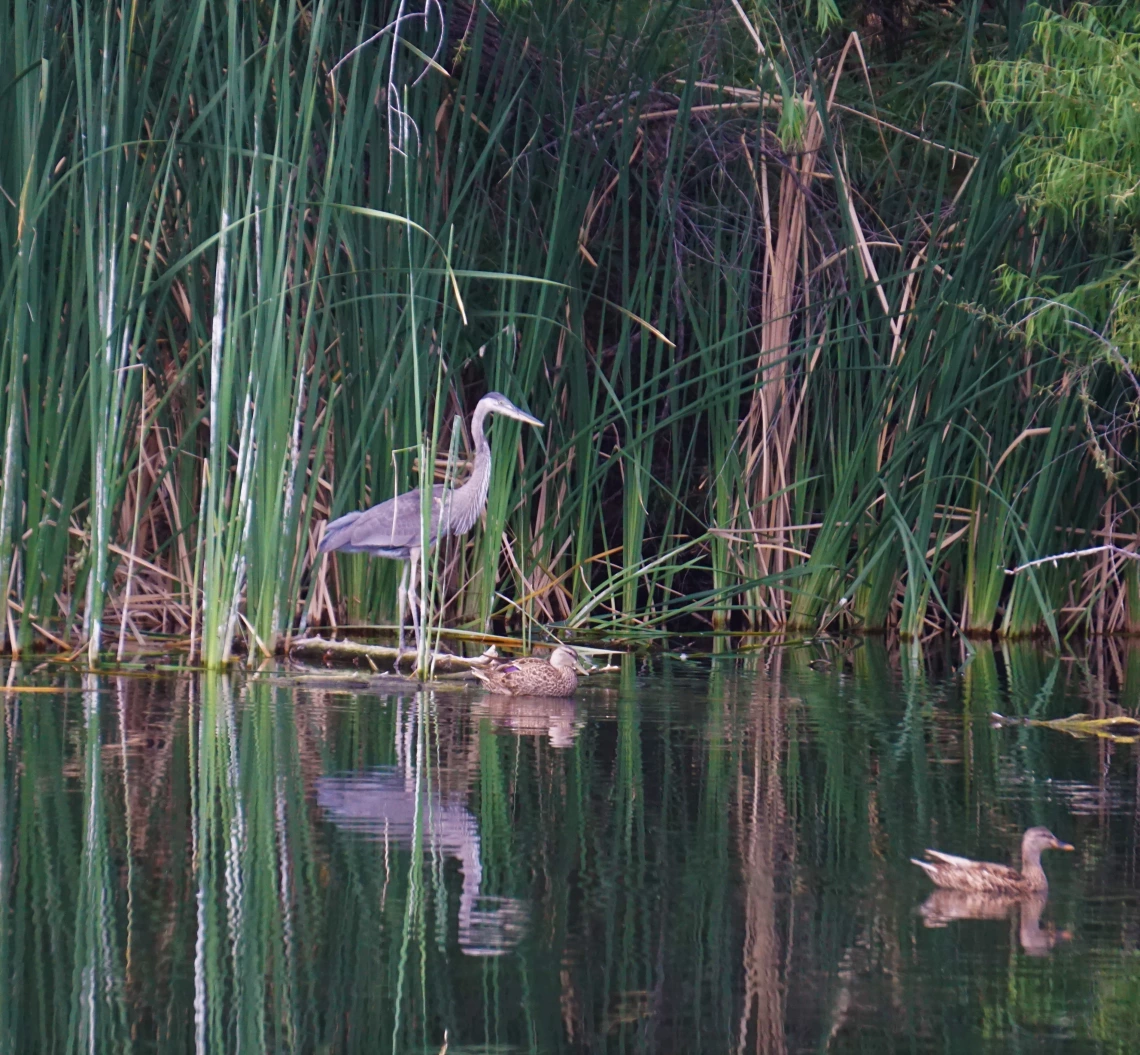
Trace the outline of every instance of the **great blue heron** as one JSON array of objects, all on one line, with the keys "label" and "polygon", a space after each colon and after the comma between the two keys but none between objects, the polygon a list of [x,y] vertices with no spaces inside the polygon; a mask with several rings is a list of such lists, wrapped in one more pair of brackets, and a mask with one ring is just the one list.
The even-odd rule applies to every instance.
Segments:
[{"label": "great blue heron", "polygon": [[[405,610],[410,591],[413,623],[418,648],[421,632],[415,581],[417,565],[421,557],[422,530],[421,493],[417,488],[362,511],[349,512],[328,524],[319,547],[320,552],[362,553],[405,562],[398,591],[399,629],[398,659],[403,652]],[[470,478],[458,488],[433,486],[428,544],[433,547],[440,538],[467,533],[486,505],[491,469],[491,447],[484,433],[484,422],[488,414],[496,413],[542,428],[541,421],[520,409],[502,394],[491,391],[479,401],[472,416],[471,431],[475,449],[474,465]]]}]

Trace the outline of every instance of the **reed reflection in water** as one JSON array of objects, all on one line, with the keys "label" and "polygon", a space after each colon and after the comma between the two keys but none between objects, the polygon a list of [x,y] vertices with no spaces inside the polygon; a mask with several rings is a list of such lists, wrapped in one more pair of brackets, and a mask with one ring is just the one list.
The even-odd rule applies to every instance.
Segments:
[{"label": "reed reflection in water", "polygon": [[[1126,1051],[1140,1024],[1137,761],[1132,745],[1023,725],[992,727],[989,712],[1040,717],[1135,710],[1140,691],[1138,655],[1118,645],[1072,657],[1027,648],[983,649],[966,665],[960,652],[896,653],[870,642],[828,658],[818,648],[764,649],[748,657],[625,667],[611,682],[587,682],[575,700],[521,701],[464,691],[377,696],[242,679],[75,676],[65,669],[10,670],[9,684],[67,689],[59,694],[9,692],[3,697],[5,749],[0,755],[0,883],[7,911],[0,933],[0,1032],[7,1051],[434,1051],[474,1046],[540,1051],[974,1051],[1011,1042]],[[979,902],[930,890],[907,859],[927,845],[951,845],[978,859],[1011,859],[1023,828],[1044,823],[1079,848],[1051,866],[1049,901]]]}]

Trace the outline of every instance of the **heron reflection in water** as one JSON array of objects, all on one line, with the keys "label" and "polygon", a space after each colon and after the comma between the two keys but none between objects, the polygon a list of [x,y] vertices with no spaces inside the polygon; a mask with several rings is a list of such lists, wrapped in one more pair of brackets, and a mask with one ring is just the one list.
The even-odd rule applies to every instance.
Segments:
[{"label": "heron reflection in water", "polygon": [[337,777],[329,776],[317,778],[317,804],[338,828],[411,849],[417,818],[426,852],[458,858],[463,877],[458,916],[459,944],[463,953],[470,956],[499,956],[509,951],[523,936],[527,919],[526,903],[514,898],[485,896],[481,891],[482,871],[478,822],[459,796],[417,790],[416,768],[384,767]]},{"label": "heron reflection in water", "polygon": [[[422,606],[416,591],[417,566],[422,556],[422,527],[421,492],[417,488],[362,511],[347,513],[327,525],[319,547],[320,552],[362,553],[404,562],[398,593],[399,633],[397,664],[404,650],[405,609],[409,599],[418,653],[421,645],[422,625]],[[475,450],[474,464],[470,478],[456,489],[436,484],[432,489],[428,542],[429,549],[444,537],[466,534],[486,506],[491,470],[491,447],[484,433],[484,421],[489,414],[496,413],[542,428],[544,423],[516,406],[502,394],[491,391],[479,401],[472,417],[471,432]]]}]

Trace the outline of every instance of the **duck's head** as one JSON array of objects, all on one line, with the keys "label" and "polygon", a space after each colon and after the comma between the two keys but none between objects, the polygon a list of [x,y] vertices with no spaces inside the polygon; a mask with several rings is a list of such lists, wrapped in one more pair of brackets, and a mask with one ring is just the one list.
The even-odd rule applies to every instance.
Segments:
[{"label": "duck's head", "polygon": [[585,669],[580,662],[575,651],[568,646],[560,645],[553,650],[548,662],[557,669],[568,669],[575,670],[580,673],[586,673]]},{"label": "duck's head", "polygon": [[1043,850],[1052,849],[1067,851],[1074,851],[1073,846],[1060,840],[1048,829],[1042,825],[1028,829],[1024,834],[1022,842],[1022,857],[1039,856]]}]

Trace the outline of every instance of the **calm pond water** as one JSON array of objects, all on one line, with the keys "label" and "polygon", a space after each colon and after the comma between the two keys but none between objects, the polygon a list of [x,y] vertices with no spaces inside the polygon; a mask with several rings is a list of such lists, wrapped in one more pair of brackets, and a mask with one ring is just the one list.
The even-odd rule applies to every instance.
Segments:
[{"label": "calm pond water", "polygon": [[[8,684],[68,687],[66,693],[10,692],[2,697],[6,748],[0,755],[0,883],[6,910],[0,936],[0,1052],[433,1052],[446,1051],[811,1052],[1135,1051],[1140,1043],[1140,769],[1135,746],[1028,725],[994,727],[990,712],[1038,717],[1135,712],[1140,691],[1140,648],[1113,643],[1059,656],[1030,647],[980,651],[965,665],[958,649],[901,654],[873,641],[844,654],[803,647],[712,659],[626,658],[621,671],[586,680],[575,701],[497,699],[474,689],[347,691],[328,678],[75,675],[52,667],[8,671]],[[1045,857],[1052,886],[1044,906],[930,905],[931,883],[907,860],[927,847],[1008,862],[1025,827],[1044,823],[1077,851]]]}]

